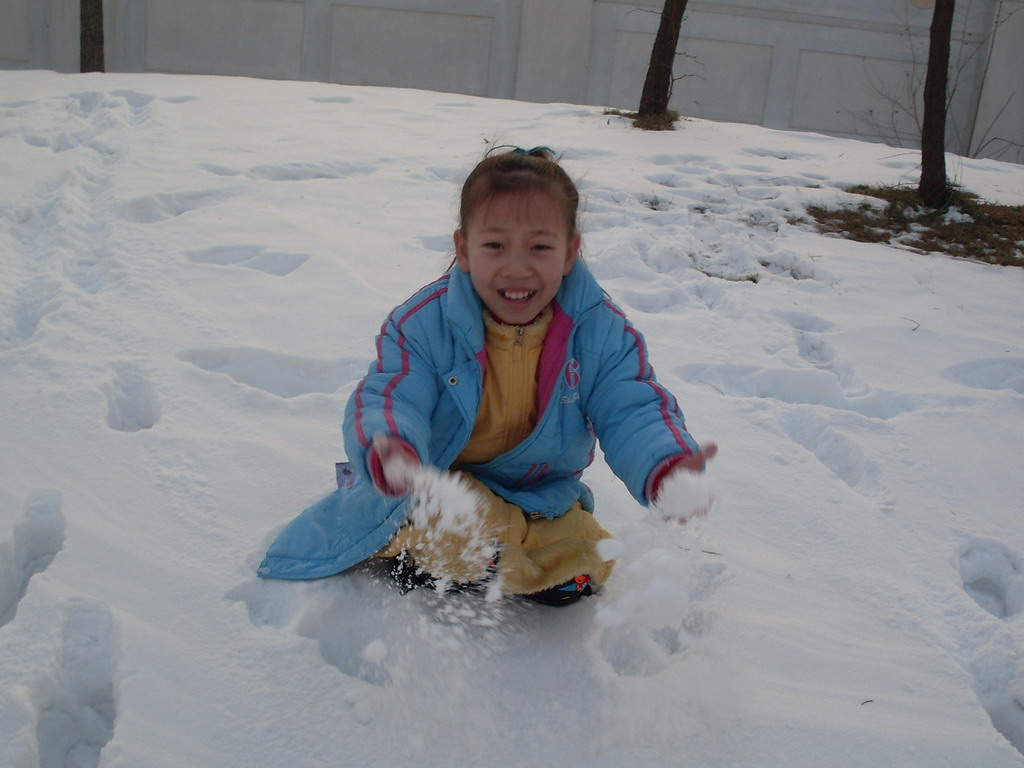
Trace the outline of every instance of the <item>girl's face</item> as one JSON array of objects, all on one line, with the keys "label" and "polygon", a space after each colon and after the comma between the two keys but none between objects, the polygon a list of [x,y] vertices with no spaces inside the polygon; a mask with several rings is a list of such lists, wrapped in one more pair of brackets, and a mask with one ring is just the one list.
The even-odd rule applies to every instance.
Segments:
[{"label": "girl's face", "polygon": [[579,233],[570,235],[562,208],[552,196],[540,191],[501,194],[477,209],[468,220],[466,230],[457,230],[454,234],[457,265],[469,274],[474,288],[488,310],[502,322],[513,325],[527,324],[534,320],[554,298],[564,278],[574,266],[580,244]]}]

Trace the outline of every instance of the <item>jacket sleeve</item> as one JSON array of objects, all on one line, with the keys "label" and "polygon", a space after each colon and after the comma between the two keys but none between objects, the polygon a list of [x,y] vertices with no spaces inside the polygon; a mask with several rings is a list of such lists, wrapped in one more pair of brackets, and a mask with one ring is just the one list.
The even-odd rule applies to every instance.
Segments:
[{"label": "jacket sleeve", "polygon": [[595,336],[603,341],[596,350],[595,381],[587,402],[587,415],[594,427],[609,466],[641,504],[646,505],[652,501],[646,496],[649,480],[656,469],[671,457],[695,453],[700,449],[686,429],[684,417],[674,396],[657,381],[643,336],[614,304],[606,301],[599,320],[606,326]]},{"label": "jacket sleeve", "polygon": [[350,397],[346,409],[343,431],[347,456],[358,473],[369,477],[367,457],[374,435],[384,434],[405,440],[423,461],[427,455],[430,436],[430,418],[439,397],[439,377],[429,353],[429,334],[424,333],[421,318],[416,317],[416,310],[407,303],[394,310],[385,322],[376,340],[377,358]]}]

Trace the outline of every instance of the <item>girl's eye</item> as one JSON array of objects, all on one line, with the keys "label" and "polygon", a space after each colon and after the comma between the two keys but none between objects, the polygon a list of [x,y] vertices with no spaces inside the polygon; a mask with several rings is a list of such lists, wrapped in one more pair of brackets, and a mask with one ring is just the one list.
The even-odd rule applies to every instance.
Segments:
[{"label": "girl's eye", "polygon": [[488,242],[483,244],[483,247],[487,249],[499,249],[502,247],[501,243],[495,242]]}]

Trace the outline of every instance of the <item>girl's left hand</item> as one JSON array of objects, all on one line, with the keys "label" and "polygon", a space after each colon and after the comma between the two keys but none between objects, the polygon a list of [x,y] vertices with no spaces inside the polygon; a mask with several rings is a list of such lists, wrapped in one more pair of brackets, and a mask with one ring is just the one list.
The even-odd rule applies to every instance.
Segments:
[{"label": "girl's left hand", "polygon": [[658,481],[655,490],[653,504],[664,520],[685,524],[689,519],[707,514],[712,498],[703,471],[707,462],[716,456],[719,447],[714,443],[709,443],[696,453],[677,460]]},{"label": "girl's left hand", "polygon": [[692,472],[699,472],[703,471],[707,462],[711,460],[717,455],[718,447],[716,443],[708,443],[698,452],[684,458],[674,465],[668,476],[680,471],[685,470]]}]

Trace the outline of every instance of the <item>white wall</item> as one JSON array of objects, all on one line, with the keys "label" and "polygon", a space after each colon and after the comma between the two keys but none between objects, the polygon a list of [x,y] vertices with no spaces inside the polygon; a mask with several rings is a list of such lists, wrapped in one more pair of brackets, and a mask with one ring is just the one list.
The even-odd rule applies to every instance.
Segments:
[{"label": "white wall", "polygon": [[1024,55],[1024,3],[1019,0],[1005,0],[998,3],[999,25],[993,37],[988,65],[988,75],[984,79],[979,101],[972,139],[972,148],[980,148],[978,156],[1024,162],[1024,151],[1020,146],[1024,141]]},{"label": "white wall", "polygon": [[[903,146],[917,146],[931,13],[906,0],[864,0],[860,3],[784,0],[737,0],[727,3],[689,1],[675,72],[677,78],[671,106],[685,115],[759,124],[774,128],[808,130],[880,141]],[[661,0],[633,2],[596,2],[588,102],[629,108],[637,103],[657,25],[657,14],[637,12],[638,5],[657,11]],[[970,151],[975,109],[982,90],[987,39],[991,37],[993,0],[960,0],[952,54],[958,81],[950,110],[949,147],[964,155]],[[1000,27],[1008,57],[1002,69],[989,68],[989,79],[1016,89],[1024,35]],[[1024,140],[1024,120],[1016,121],[1018,140]],[[1024,91],[1014,100],[1024,104]]]},{"label": "white wall", "polygon": [[[636,108],[663,0],[201,0],[106,0],[107,70],[221,74],[421,88],[503,98]],[[684,23],[672,106],[685,115],[850,136],[915,147],[931,14],[927,0],[690,0]],[[952,151],[1024,162],[1019,144],[1024,141],[1024,90],[1019,86],[1024,38],[1024,0],[959,0],[953,53],[956,84],[950,113],[949,146]],[[0,67],[77,70],[78,0],[1,0]]]},{"label": "white wall", "polygon": [[79,63],[78,37],[79,33],[79,0],[0,0],[0,68],[11,69],[51,69],[64,72],[78,71]]}]

